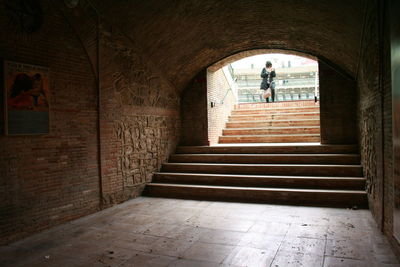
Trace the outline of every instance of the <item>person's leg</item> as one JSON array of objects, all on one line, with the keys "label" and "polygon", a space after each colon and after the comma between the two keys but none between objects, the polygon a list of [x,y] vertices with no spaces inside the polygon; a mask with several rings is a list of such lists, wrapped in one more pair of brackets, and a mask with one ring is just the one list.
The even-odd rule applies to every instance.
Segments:
[{"label": "person's leg", "polygon": [[275,102],[275,89],[271,89],[271,96],[272,102]]}]

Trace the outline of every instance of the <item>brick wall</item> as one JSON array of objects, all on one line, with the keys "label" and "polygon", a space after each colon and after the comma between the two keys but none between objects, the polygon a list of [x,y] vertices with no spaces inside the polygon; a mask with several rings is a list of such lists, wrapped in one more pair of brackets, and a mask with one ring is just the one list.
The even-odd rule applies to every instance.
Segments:
[{"label": "brick wall", "polygon": [[[210,71],[207,72],[207,85],[208,89],[207,94],[208,102],[207,100],[208,108],[208,136],[209,144],[213,145],[218,143],[219,136],[221,136],[226,123],[231,112],[236,102],[236,98],[233,93],[230,85],[226,77],[222,68],[214,72]],[[215,103],[212,108],[211,103]]]},{"label": "brick wall", "polygon": [[[231,110],[235,103],[235,98],[231,90],[228,93],[223,104],[221,103],[229,87],[228,83],[222,69],[214,72],[209,72],[206,70],[201,71],[189,84],[182,93],[182,100],[181,109],[182,123],[180,145],[212,145],[218,143],[218,138],[221,134]],[[211,101],[215,103],[215,107],[211,107]]]},{"label": "brick wall", "polygon": [[181,100],[181,115],[182,123],[180,145],[209,145],[208,134],[207,93],[207,74],[206,69],[197,74],[182,93]]},{"label": "brick wall", "polygon": [[394,194],[393,165],[392,114],[392,97],[390,71],[390,50],[389,43],[390,35],[388,23],[388,18],[384,13],[389,11],[385,6],[389,1],[384,2],[373,0],[367,1],[363,40],[361,48],[361,53],[357,79],[359,96],[358,111],[361,146],[362,163],[364,168],[364,174],[367,179],[367,189],[369,196],[370,209],[377,223],[387,236],[394,247],[396,252],[400,255],[400,248],[398,243],[393,237]]},{"label": "brick wall", "polygon": [[383,32],[384,36],[383,65],[384,70],[391,70],[391,72],[387,71],[383,72],[384,103],[392,103],[392,110],[389,106],[384,109],[385,138],[384,145],[385,150],[390,154],[392,151],[392,160],[385,160],[384,165],[387,175],[385,182],[385,191],[384,202],[392,204],[386,211],[384,216],[386,221],[385,230],[389,235],[396,235],[396,239],[391,237],[390,239],[400,256],[400,247],[398,242],[400,239],[399,195],[400,185],[400,144],[399,140],[400,124],[400,101],[398,80],[399,76],[397,76],[397,81],[391,79],[399,69],[399,55],[395,56],[393,50],[398,49],[400,37],[400,28],[398,22],[398,15],[400,11],[400,3],[395,1],[385,1],[385,7],[383,16],[384,20],[383,23],[384,28]]},{"label": "brick wall", "polygon": [[75,34],[55,7],[48,1],[41,1],[44,17],[44,22],[40,30],[31,34],[24,33],[8,19],[3,0],[0,0],[0,57],[8,60],[50,67],[50,134],[29,136],[10,136],[0,135],[0,244],[22,237],[28,234],[96,211],[99,205],[97,142],[97,116],[95,79],[85,52]]},{"label": "brick wall", "polygon": [[357,123],[356,114],[356,83],[352,78],[345,74],[340,72],[322,61],[318,61],[319,68],[320,102],[320,113],[321,143],[324,144],[357,144],[358,141],[356,127]]},{"label": "brick wall", "polygon": [[[357,64],[362,23],[364,0],[355,0],[344,3],[339,1],[325,0],[296,1],[290,0],[271,1],[259,0],[224,1],[206,0],[164,1],[122,1],[94,0],[100,10],[104,10],[105,16],[116,21],[126,33],[140,40],[153,61],[158,63],[168,79],[179,89],[185,88],[191,79],[202,70],[223,59],[239,52],[262,48],[271,49],[280,49],[300,51],[321,58],[329,59],[354,76]],[[266,13],[273,24],[273,30],[268,27],[264,27]]]},{"label": "brick wall", "polygon": [[358,73],[358,86],[359,96],[358,111],[360,134],[360,144],[363,167],[364,167],[364,175],[367,179],[367,190],[369,194],[369,198],[370,208],[381,228],[382,207],[383,187],[382,170],[383,172],[382,159],[382,90],[379,79],[380,70],[379,66],[380,62],[379,53],[379,37],[378,33],[379,27],[378,22],[377,1],[370,0],[367,6],[364,33],[364,38],[361,51],[360,62]]},{"label": "brick wall", "polygon": [[[159,169],[160,165],[174,150],[179,137],[180,122],[179,113],[179,95],[141,50],[139,45],[101,17],[99,33],[96,13],[86,1],[81,1],[76,9],[67,9],[61,1],[40,0],[44,15],[44,23],[40,30],[31,34],[23,33],[11,23],[4,9],[4,0],[0,0],[0,58],[50,67],[51,84],[50,89],[50,134],[34,136],[0,136],[0,244],[6,243],[60,223],[88,214],[138,195],[146,182],[150,181],[152,172]],[[99,150],[101,154],[101,164],[99,164]]]},{"label": "brick wall", "polygon": [[103,204],[107,206],[127,200],[140,194],[146,182],[151,182],[152,173],[160,169],[161,164],[167,160],[169,155],[174,152],[179,136],[180,125],[179,112],[179,96],[175,89],[166,81],[162,77],[155,67],[148,63],[139,47],[136,43],[119,32],[116,28],[103,23],[101,28],[100,65],[101,91],[101,132]]},{"label": "brick wall", "polygon": [[[391,54],[390,47],[392,41],[396,46],[400,37],[400,32],[398,26],[398,14],[400,10],[400,5],[396,2],[391,0],[391,7],[387,6],[389,1],[380,2],[381,16],[381,36],[382,40],[381,47],[382,51],[380,55],[382,59],[381,72],[381,84],[383,92],[383,109],[382,113],[383,117],[383,148],[384,160],[383,164],[384,176],[384,189],[383,203],[385,203],[383,218],[383,225],[384,231],[388,237],[398,255],[400,256],[400,244],[393,238],[394,230],[394,217],[397,213],[397,220],[396,224],[398,225],[400,220],[397,209],[395,211],[395,203],[397,203],[396,194],[398,199],[399,181],[399,176],[395,177],[393,171],[395,165],[399,166],[399,155],[394,154],[394,141],[393,131],[395,116],[398,118],[399,114],[392,110],[392,105],[395,97],[392,92],[391,67]],[[392,20],[390,23],[390,13],[392,13]],[[399,231],[395,235],[400,236]],[[397,25],[397,31],[394,30]],[[398,40],[396,44],[394,40]],[[390,39],[392,35],[392,40]]]},{"label": "brick wall", "polygon": [[[176,12],[177,7],[160,1],[123,3],[137,8],[120,8],[112,1],[97,1],[112,23],[101,17],[98,26],[96,14],[87,2],[82,0],[76,9],[67,10],[62,1],[40,0],[44,15],[44,23],[39,31],[29,34],[22,32],[15,20],[9,19],[4,0],[0,0],[0,58],[49,67],[51,76],[50,123],[50,134],[33,136],[0,136],[0,243],[5,243],[60,223],[79,217],[138,195],[145,183],[174,149],[179,138],[180,120],[180,97],[167,78],[180,89],[186,87],[182,95],[181,117],[183,122],[182,144],[208,144],[207,115],[207,88],[206,71],[201,71],[187,87],[187,83],[199,70],[224,57],[257,47],[295,49],[331,59],[353,75],[357,70],[359,136],[364,173],[367,178],[370,206],[375,218],[393,243],[397,244],[392,237],[393,225],[393,200],[391,91],[388,73],[384,72],[388,55],[382,52],[382,30],[378,10],[382,10],[378,0],[367,0],[360,59],[357,65],[360,21],[362,1],[338,7],[333,1],[323,1],[326,8],[313,10],[311,2],[303,9],[291,8],[294,27],[275,27],[283,33],[270,32],[267,28],[253,27],[264,18],[260,17],[252,24],[247,19],[234,26],[230,22],[243,7],[250,7],[249,2],[241,2],[227,10],[225,4],[211,1],[188,7],[190,12],[179,3],[180,12]],[[311,18],[319,23],[311,24],[303,17],[311,11],[318,12]],[[286,16],[275,15],[279,25],[287,25]],[[258,7],[249,11],[247,16],[253,19],[260,12]],[[214,19],[213,26],[228,23],[231,28],[217,26],[210,31],[209,24]],[[118,25],[127,31],[127,35],[115,26],[114,20],[120,20]],[[158,2],[164,16],[154,11]],[[149,59],[157,60],[158,66],[153,64]],[[132,17],[131,10],[139,11]],[[293,32],[302,34],[294,38]],[[122,16],[116,16],[115,8]],[[290,0],[283,5],[291,6]],[[151,56],[144,53],[142,46]]]}]

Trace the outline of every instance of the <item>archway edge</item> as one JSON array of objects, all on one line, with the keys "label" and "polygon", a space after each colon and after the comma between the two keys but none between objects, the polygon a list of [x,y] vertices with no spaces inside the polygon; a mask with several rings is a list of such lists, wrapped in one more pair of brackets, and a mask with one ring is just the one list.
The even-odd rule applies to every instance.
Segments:
[{"label": "archway edge", "polygon": [[307,52],[289,49],[275,48],[262,48],[260,49],[251,49],[235,53],[223,58],[209,66],[207,69],[210,71],[216,71],[224,66],[244,58],[253,56],[257,55],[266,54],[278,53],[282,54],[293,55],[311,59],[317,61],[323,62],[331,67],[346,77],[351,80],[355,80],[354,77],[336,64],[329,60],[321,56],[317,56]]}]

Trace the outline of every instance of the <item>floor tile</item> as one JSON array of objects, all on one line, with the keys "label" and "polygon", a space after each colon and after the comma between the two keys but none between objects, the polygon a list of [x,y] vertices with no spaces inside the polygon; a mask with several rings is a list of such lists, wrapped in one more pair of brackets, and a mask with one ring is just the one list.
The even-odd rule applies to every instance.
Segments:
[{"label": "floor tile", "polygon": [[298,224],[292,223],[290,226],[286,235],[289,236],[296,237],[311,238],[322,239],[326,239],[327,235],[327,231],[328,227],[327,226],[319,225],[313,225],[302,223],[304,224]]},{"label": "floor tile", "polygon": [[222,218],[224,217],[231,212],[230,209],[224,208],[217,208],[207,207],[206,209],[202,210],[199,214],[199,216],[214,217]]},{"label": "floor tile", "polygon": [[176,225],[170,224],[156,223],[151,225],[147,228],[147,229],[143,231],[143,234],[148,235],[161,237],[166,236],[166,234],[175,228],[176,230]]},{"label": "floor tile", "polygon": [[234,248],[234,246],[223,245],[198,242],[196,242],[181,256],[186,259],[203,261],[207,261],[217,263],[221,263],[230,253]]},{"label": "floor tile", "polygon": [[240,242],[243,237],[244,233],[240,232],[231,231],[219,230],[211,229],[206,232],[200,236],[199,240],[200,242],[209,243],[228,245],[236,245]]},{"label": "floor tile", "polygon": [[258,221],[254,223],[254,224],[249,231],[249,232],[253,232],[260,233],[268,235],[282,236],[286,235],[287,232],[290,226],[290,224],[289,223],[269,222]]},{"label": "floor tile", "polygon": [[85,240],[73,240],[73,241],[60,246],[55,247],[47,250],[46,253],[50,254],[49,255],[53,254],[64,255],[69,257],[69,255],[75,255],[78,257],[82,255],[88,255],[97,254],[97,253],[105,244],[100,242],[100,243],[95,241]]},{"label": "floor tile", "polygon": [[283,241],[284,236],[279,236],[267,235],[259,233],[245,233],[240,241],[238,245],[244,247],[256,248],[261,249],[269,250],[277,252]]},{"label": "floor tile", "polygon": [[199,261],[183,259],[179,259],[175,261],[168,265],[168,267],[220,267],[220,264],[216,263],[209,262],[205,261]]},{"label": "floor tile", "polygon": [[160,238],[152,247],[150,251],[151,253],[168,256],[178,257],[182,255],[187,249],[193,245],[193,244],[194,243],[183,240],[166,238]]},{"label": "floor tile", "polygon": [[255,267],[259,266],[261,267],[265,266],[269,266],[273,260],[276,253],[276,251],[245,247],[238,247],[224,260],[224,264],[238,266],[248,266]]},{"label": "floor tile", "polygon": [[4,246],[0,247],[0,266],[22,266],[34,260],[38,257],[36,252],[30,249],[25,248],[17,246]]},{"label": "floor tile", "polygon": [[248,220],[252,220],[254,221],[258,219],[261,215],[259,211],[254,211],[250,210],[250,211],[233,210],[226,214],[225,218],[228,219],[237,219]]},{"label": "floor tile", "polygon": [[166,237],[174,239],[178,239],[185,240],[190,242],[194,242],[198,240],[201,236],[211,230],[208,230],[210,229],[186,225],[180,225],[176,226],[168,232],[165,236]]},{"label": "floor tile", "polygon": [[[122,267],[165,267],[178,259],[174,257],[173,257],[157,255],[153,254],[143,253],[138,252],[140,253],[136,253],[131,257],[119,266]],[[108,266],[112,266],[114,265],[110,265]]]},{"label": "floor tile", "polygon": [[109,266],[119,266],[131,258],[134,251],[131,249],[122,248],[118,247],[111,246],[104,249],[99,250],[96,254],[97,254],[97,257],[93,259],[100,265]]},{"label": "floor tile", "polygon": [[373,251],[369,244],[366,245],[362,240],[353,239],[339,240],[334,240],[328,239],[326,246],[326,255],[335,257],[344,258],[363,260],[368,259],[370,255]]},{"label": "floor tile", "polygon": [[174,211],[173,213],[167,214],[169,215],[158,219],[158,223],[171,224],[178,225],[176,224],[181,224],[185,222],[194,216],[198,215],[201,212],[193,211]]},{"label": "floor tile", "polygon": [[[28,263],[24,263],[21,265],[13,265],[13,267],[26,266],[33,267],[54,266],[61,267],[80,266],[84,266],[84,262],[83,262],[79,259],[67,258],[63,256],[53,256],[55,255],[48,257],[44,257],[33,260]],[[92,262],[96,262],[93,258]],[[92,264],[93,267],[96,264]]]},{"label": "floor tile", "polygon": [[379,262],[372,260],[365,260],[367,261],[361,260],[349,259],[343,258],[329,257],[325,257],[323,267],[399,267],[400,265],[400,264],[391,263],[387,264]]},{"label": "floor tile", "polygon": [[315,255],[320,256],[324,256],[326,240],[307,238],[295,238],[289,237],[287,236],[283,242],[280,248],[280,251],[283,251],[295,253],[306,253]]},{"label": "floor tile", "polygon": [[119,236],[116,238],[109,241],[108,244],[111,244],[116,247],[119,247],[127,249],[135,250],[143,252],[150,252],[154,246],[155,244],[161,238],[147,235],[130,233],[126,233],[122,236]]},{"label": "floor tile", "polygon": [[228,219],[221,218],[209,216],[196,216],[191,218],[185,222],[186,225],[190,225],[196,227],[225,230],[234,231],[246,232],[253,226],[254,222],[254,221],[250,220]]},{"label": "floor tile", "polygon": [[333,225],[332,220],[331,222],[332,218],[330,216],[322,214],[322,215],[301,216],[295,216],[291,222],[297,224],[304,224],[322,226],[326,226]]},{"label": "floor tile", "polygon": [[273,215],[267,214],[264,213],[257,218],[258,221],[272,222],[279,223],[287,223],[289,224],[293,222],[296,222],[296,219],[300,217],[296,215],[287,215],[277,214]]},{"label": "floor tile", "polygon": [[352,225],[346,225],[344,226],[328,226],[327,231],[327,238],[330,239],[335,239],[339,240],[344,239],[355,239],[357,240],[365,238],[369,238],[370,234],[370,231],[363,229],[359,229]]},{"label": "floor tile", "polygon": [[325,257],[323,267],[364,267],[368,266],[365,261],[359,260],[350,259],[333,257]]},{"label": "floor tile", "polygon": [[220,219],[215,221],[214,221],[212,225],[208,226],[210,227],[208,228],[217,229],[232,231],[246,232],[254,225],[254,221],[250,220],[234,219]]},{"label": "floor tile", "polygon": [[319,267],[323,265],[323,258],[324,257],[312,255],[314,254],[295,253],[283,251],[279,251],[275,257],[275,258],[272,263],[271,266],[278,267],[289,267],[306,266]]}]

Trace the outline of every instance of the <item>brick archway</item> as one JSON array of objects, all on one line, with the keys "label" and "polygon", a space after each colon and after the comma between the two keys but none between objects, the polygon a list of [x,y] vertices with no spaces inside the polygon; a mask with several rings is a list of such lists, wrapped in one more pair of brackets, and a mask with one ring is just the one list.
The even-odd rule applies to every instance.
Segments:
[{"label": "brick archway", "polygon": [[213,71],[215,71],[219,69],[225,65],[232,63],[241,59],[257,55],[266,54],[278,53],[281,54],[293,55],[311,59],[317,61],[319,61],[317,57],[307,53],[294,50],[280,49],[252,49],[254,50],[249,50],[240,52],[224,58],[221,60],[208,67],[208,70]]}]

